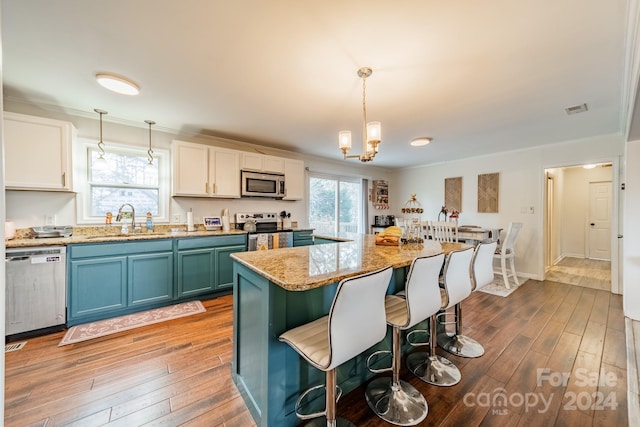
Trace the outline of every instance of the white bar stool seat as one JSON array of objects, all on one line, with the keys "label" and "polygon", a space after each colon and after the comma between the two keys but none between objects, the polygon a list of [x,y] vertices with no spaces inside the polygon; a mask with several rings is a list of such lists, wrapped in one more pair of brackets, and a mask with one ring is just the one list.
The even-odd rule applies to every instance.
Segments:
[{"label": "white bar stool seat", "polygon": [[409,329],[438,311],[440,307],[440,294],[438,282],[439,273],[444,261],[444,253],[433,256],[415,258],[412,263],[408,273],[403,296],[395,295],[387,295],[385,301],[386,321],[392,328],[392,368],[374,369],[370,367],[371,360],[376,356],[389,351],[380,351],[372,354],[366,362],[371,372],[378,373],[392,371],[392,377],[376,377],[367,385],[365,396],[370,408],[383,420],[392,424],[404,426],[418,425],[427,416],[428,408],[425,398],[415,387],[399,378],[401,360],[400,331]]},{"label": "white bar stool seat", "polygon": [[[307,425],[332,427],[339,426],[354,426],[347,420],[336,417],[336,403],[342,393],[337,384],[335,368],[366,350],[384,339],[386,335],[385,295],[392,275],[392,266],[377,271],[341,280],[328,315],[290,330],[280,335],[279,339],[289,345],[312,365],[326,373],[326,385],[319,385],[304,392],[298,399],[295,407],[296,415],[302,420],[317,418]],[[305,414],[301,412],[302,401],[309,393],[322,387],[326,389],[325,410],[317,413]]]},{"label": "white bar stool seat", "polygon": [[[460,348],[465,346],[466,337],[460,334],[462,329],[462,312],[460,303],[471,294],[472,290],[471,268],[472,260],[475,252],[473,247],[465,249],[451,252],[446,262],[443,276],[444,296],[446,300],[443,306],[443,311],[451,307],[455,307],[455,320],[452,322],[447,322],[444,318],[446,315],[446,310],[438,315],[439,322],[445,326],[448,324],[455,324],[455,330],[452,336],[445,331],[437,335],[437,345],[450,353],[457,355],[461,355]],[[470,357],[477,357],[484,354],[483,348],[480,353]]]},{"label": "white bar stool seat", "polygon": [[[438,386],[451,386],[457,384],[461,378],[461,374],[458,368],[450,360],[436,354],[436,346],[440,344],[441,337],[436,333],[437,317],[444,315],[444,311],[438,315],[436,310],[430,318],[429,327],[429,353],[419,352],[414,352],[408,355],[407,360],[408,369],[424,382]],[[446,310],[471,294],[471,282],[469,274],[469,269],[473,252],[473,247],[460,250],[452,251],[446,259],[443,272],[444,288],[438,287],[440,297],[439,310]]]},{"label": "white bar stool seat", "polygon": [[[455,335],[441,335],[440,343],[442,348],[455,355],[468,358],[481,357],[484,353],[484,348],[480,343],[473,339],[462,334],[462,309],[460,304],[456,304]],[[484,287],[493,281],[494,277],[493,266],[493,255],[496,249],[497,242],[489,242],[485,243],[480,243],[476,246],[471,263],[472,265],[472,291],[478,290]]]}]

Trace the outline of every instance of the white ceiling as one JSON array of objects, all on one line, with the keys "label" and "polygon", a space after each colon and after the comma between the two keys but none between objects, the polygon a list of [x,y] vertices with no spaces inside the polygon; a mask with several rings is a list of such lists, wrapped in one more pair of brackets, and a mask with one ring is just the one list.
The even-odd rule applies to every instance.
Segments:
[{"label": "white ceiling", "polygon": [[[326,1],[126,0],[2,0],[2,34],[4,94],[7,99],[56,107],[64,111],[95,116],[94,107],[109,111],[104,120],[120,119],[145,128],[144,119],[156,120],[156,130],[215,135],[336,159],[343,156],[337,147],[337,131],[352,129],[355,155],[361,153],[362,90],[356,69],[367,65],[375,71],[367,81],[367,118],[382,122],[383,140],[373,165],[393,167],[416,165],[625,131],[627,113],[624,106],[627,0],[489,0]],[[93,75],[103,71],[125,75],[141,85],[140,96],[129,97],[108,92],[97,84]],[[421,148],[409,147],[410,139],[431,135],[435,141]],[[569,116],[563,108],[587,102],[588,112]]]}]

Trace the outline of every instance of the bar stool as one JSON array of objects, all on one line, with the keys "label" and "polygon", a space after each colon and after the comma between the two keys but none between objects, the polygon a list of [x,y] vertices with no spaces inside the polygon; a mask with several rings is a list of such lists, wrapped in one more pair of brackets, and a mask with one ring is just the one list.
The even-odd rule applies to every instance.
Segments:
[{"label": "bar stool", "polygon": [[374,369],[370,367],[372,359],[376,356],[390,351],[378,351],[369,356],[367,360],[367,366],[372,373],[392,372],[392,377],[379,377],[372,380],[368,385],[365,392],[365,396],[370,408],[375,412],[377,416],[390,423],[403,426],[408,426],[420,423],[426,416],[428,412],[427,402],[422,394],[413,386],[399,378],[401,356],[400,339],[400,331],[409,329],[438,311],[440,307],[440,292],[438,282],[439,273],[444,261],[444,254],[432,256],[415,258],[410,267],[403,293],[405,297],[398,295],[387,295],[385,299],[386,321],[392,328],[392,368]]},{"label": "bar stool", "polygon": [[[326,385],[319,385],[305,391],[298,399],[295,407],[296,415],[302,420],[318,418],[308,424],[318,426],[326,424],[319,417],[324,416],[327,426],[353,426],[348,420],[336,418],[336,403],[342,394],[337,384],[335,368],[384,339],[386,332],[385,308],[384,306],[385,296],[392,274],[392,266],[377,271],[341,280],[328,315],[290,330],[280,335],[279,340],[288,344],[312,365],[326,373]],[[326,387],[325,411],[309,414],[300,413],[302,401],[311,391]]]},{"label": "bar stool", "polygon": [[[449,335],[446,330],[437,337],[438,346],[452,354],[464,357],[479,357],[484,353],[484,349],[477,347],[478,343],[461,334],[462,328],[462,317],[461,302],[470,295],[472,290],[471,269],[471,262],[475,252],[473,247],[459,251],[455,251],[450,254],[446,264],[443,279],[444,288],[447,300],[447,304],[445,309],[455,306],[455,321],[451,322],[441,321],[442,325],[455,324],[455,331],[453,335]],[[446,312],[443,312],[438,315],[439,319],[446,316]],[[463,352],[462,348],[466,348]]]},{"label": "bar stool", "polygon": [[[493,282],[494,278],[493,261],[493,256],[496,250],[497,245],[497,241],[480,243],[476,247],[472,261],[472,291],[477,291]],[[462,335],[460,327],[456,324],[456,334],[454,339],[458,341],[457,345],[450,347],[460,353],[452,353],[460,356],[469,358],[481,356],[484,352],[483,346],[472,338]]]},{"label": "bar stool", "polygon": [[[407,357],[407,366],[410,371],[424,382],[438,386],[451,386],[457,384],[461,378],[461,374],[458,368],[450,360],[436,354],[436,347],[439,340],[437,333],[437,317],[445,313],[436,314],[440,310],[445,310],[468,296],[471,292],[470,278],[468,276],[471,259],[473,252],[473,247],[462,250],[452,251],[446,259],[443,275],[445,289],[438,288],[440,296],[440,307],[429,317],[429,341],[425,344],[429,344],[429,353],[421,352],[412,352]],[[414,346],[423,345],[426,343],[415,343],[411,341],[412,334],[426,331],[414,330],[408,335],[409,343]]]}]

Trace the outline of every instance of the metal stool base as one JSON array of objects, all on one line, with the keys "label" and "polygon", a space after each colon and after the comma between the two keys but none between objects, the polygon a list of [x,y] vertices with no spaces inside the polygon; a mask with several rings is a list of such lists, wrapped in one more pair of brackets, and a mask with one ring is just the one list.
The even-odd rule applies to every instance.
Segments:
[{"label": "metal stool base", "polygon": [[457,356],[468,358],[474,358],[482,356],[484,354],[484,350],[483,346],[472,338],[462,335],[457,335],[439,334],[437,337],[438,346],[442,348],[446,351]]},{"label": "metal stool base", "polygon": [[438,355],[432,356],[424,352],[413,352],[407,356],[407,365],[409,370],[420,379],[426,383],[438,386],[451,386],[457,384],[461,378],[461,374],[458,368],[452,362],[445,358]]},{"label": "metal stool base", "polygon": [[425,399],[417,389],[405,381],[400,380],[398,385],[394,386],[390,377],[380,377],[372,380],[366,388],[365,395],[368,404],[377,416],[386,421],[393,424],[403,426],[411,426],[419,423],[427,417],[428,407]]},{"label": "metal stool base", "polygon": [[326,419],[327,418],[323,416],[314,419],[305,424],[304,423],[304,427],[358,427],[348,420],[340,417],[336,418],[335,424],[328,424]]}]

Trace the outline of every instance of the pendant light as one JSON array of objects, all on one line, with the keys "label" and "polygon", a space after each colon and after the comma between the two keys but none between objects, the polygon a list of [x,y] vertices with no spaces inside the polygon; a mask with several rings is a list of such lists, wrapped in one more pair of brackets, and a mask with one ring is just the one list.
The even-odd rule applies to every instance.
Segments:
[{"label": "pendant light", "polygon": [[366,79],[372,75],[372,68],[364,67],[358,70],[357,74],[362,80],[362,86],[363,90],[362,99],[363,117],[362,134],[363,146],[361,155],[347,155],[351,147],[351,131],[348,130],[339,132],[339,147],[343,153],[344,159],[354,158],[364,162],[372,161],[375,156],[378,152],[378,146],[381,141],[381,126],[380,122],[371,122],[367,123],[366,100]]},{"label": "pendant light", "polygon": [[94,109],[94,111],[100,115],[100,135],[98,144],[97,144],[99,152],[98,158],[93,162],[93,168],[96,170],[103,170],[107,169],[107,163],[104,157],[105,153],[104,148],[104,144],[102,135],[103,135],[102,131],[103,127],[103,121],[102,116],[108,112],[100,109]]},{"label": "pendant light", "polygon": [[147,123],[149,127],[149,148],[147,152],[148,154],[148,163],[145,168],[147,172],[153,172],[155,169],[153,162],[154,160],[152,147],[151,142],[151,126],[155,124],[156,124],[156,122],[151,120],[145,120],[145,123]]}]

